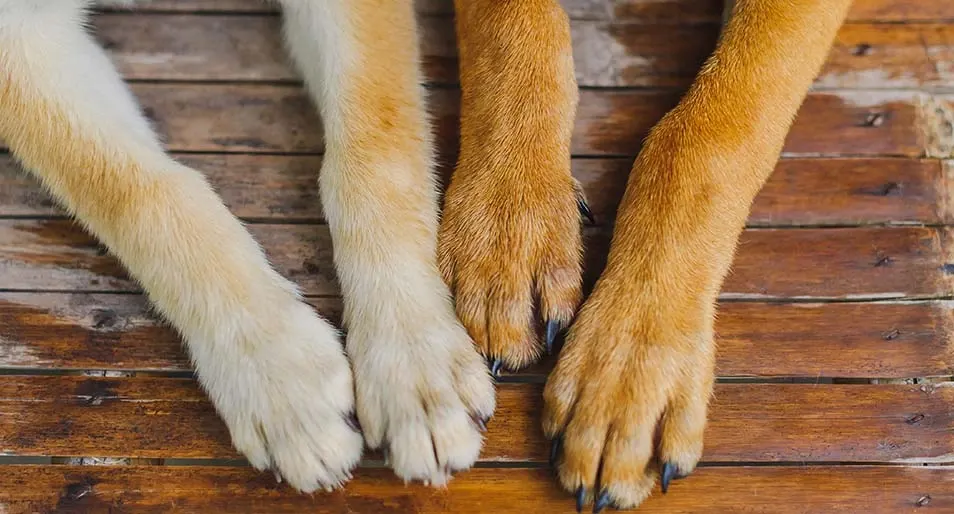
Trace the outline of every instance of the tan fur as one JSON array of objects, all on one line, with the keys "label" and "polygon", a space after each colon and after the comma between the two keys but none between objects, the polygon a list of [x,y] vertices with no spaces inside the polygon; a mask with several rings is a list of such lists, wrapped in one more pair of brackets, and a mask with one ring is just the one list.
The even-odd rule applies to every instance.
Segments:
[{"label": "tan fur", "polygon": [[513,370],[535,361],[543,353],[533,313],[538,303],[542,320],[554,320],[565,327],[573,316],[581,297],[581,247],[577,185],[570,174],[569,146],[577,95],[568,20],[557,0],[460,0],[456,1],[462,93],[461,150],[459,162],[446,195],[444,217],[440,237],[441,270],[455,293],[457,313],[484,355],[501,360]]},{"label": "tan fur", "polygon": [[[654,127],[635,163],[619,212],[607,267],[570,330],[561,357],[545,388],[544,431],[563,446],[557,464],[560,484],[585,500],[603,497],[601,506],[635,507],[649,495],[665,462],[680,474],[692,472],[702,453],[707,406],[714,379],[713,321],[717,296],[753,199],[772,170],[793,119],[848,9],[850,0],[738,0],[718,46],[684,99]],[[567,84],[568,69],[562,50],[569,45],[557,20],[555,1],[497,2],[462,1],[457,3],[464,93],[461,160],[448,194],[447,215],[441,238],[443,271],[457,293],[457,311],[484,352],[522,366],[540,353],[526,343],[532,307],[524,285],[555,261],[540,258],[539,247],[565,256],[578,242],[575,223],[571,227],[566,131],[572,120],[570,94],[550,84]],[[577,277],[567,258],[559,268],[564,277]],[[503,309],[486,299],[504,297]]]},{"label": "tan fur", "polygon": [[[325,128],[327,151],[320,177],[321,195],[333,238],[335,262],[344,297],[344,322],[348,329],[347,349],[355,370],[357,412],[368,446],[387,450],[392,468],[403,480],[419,480],[441,486],[455,471],[468,468],[476,461],[482,443],[481,426],[494,412],[494,389],[487,369],[453,310],[449,290],[440,277],[437,264],[438,195],[433,167],[433,142],[426,114],[413,1],[339,0],[314,9],[287,2],[290,42],[299,41],[312,33],[295,27],[306,24],[309,16],[334,19],[340,38],[316,50],[326,61],[319,72],[307,60],[311,53],[291,48],[321,109]],[[308,48],[311,43],[303,40],[298,48]]]}]

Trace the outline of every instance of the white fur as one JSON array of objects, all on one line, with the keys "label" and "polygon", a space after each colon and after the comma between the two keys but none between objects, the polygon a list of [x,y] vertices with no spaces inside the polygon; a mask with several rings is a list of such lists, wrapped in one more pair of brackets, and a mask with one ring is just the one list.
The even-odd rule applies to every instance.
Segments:
[{"label": "white fur", "polygon": [[[293,285],[273,271],[261,250],[198,173],[169,159],[107,58],[82,29],[89,0],[0,0],[0,63],[26,95],[7,95],[8,106],[0,103],[0,136],[65,206],[118,256],[149,294],[157,309],[182,333],[203,384],[231,432],[234,444],[259,469],[271,467],[302,491],[333,487],[348,478],[361,453],[361,440],[345,420],[355,406],[350,369],[335,331],[300,301]],[[489,416],[494,408],[493,384],[486,367],[454,313],[450,298],[436,266],[437,195],[432,168],[432,140],[427,123],[417,55],[397,77],[379,77],[415,106],[414,116],[400,122],[405,144],[371,155],[355,141],[363,122],[374,117],[372,98],[354,85],[364,58],[358,25],[346,0],[284,0],[288,44],[321,111],[325,125],[327,154],[321,176],[322,198],[333,236],[335,260],[345,299],[345,320],[350,330],[347,349],[355,364],[358,412],[369,446],[387,446],[394,469],[401,477],[443,485],[454,470],[470,467],[478,456],[482,439],[474,419]],[[414,32],[413,18],[404,16],[405,24],[394,29]],[[128,5],[132,0],[108,0],[110,5]],[[411,12],[410,0],[402,0],[406,15]]]},{"label": "white fur", "polygon": [[160,312],[179,330],[187,345],[202,383],[228,427],[235,445],[257,469],[272,468],[300,490],[335,487],[347,479],[361,456],[362,437],[350,428],[347,418],[354,408],[351,370],[335,330],[300,300],[294,286],[271,268],[261,249],[198,173],[168,158],[108,59],[84,31],[86,0],[0,0],[0,66],[22,94],[0,85],[0,136],[63,204],[120,259],[143,286]]},{"label": "white fur", "polygon": [[[482,439],[473,417],[488,417],[494,410],[493,384],[486,367],[455,315],[448,290],[436,266],[437,196],[432,167],[432,140],[426,116],[419,62],[408,63],[404,74],[398,77],[384,75],[385,71],[362,69],[365,61],[359,24],[371,21],[357,18],[347,0],[298,1],[285,0],[286,36],[291,51],[322,114],[325,130],[326,154],[320,178],[321,196],[333,237],[335,262],[345,301],[345,322],[349,329],[347,348],[355,369],[358,413],[369,447],[386,447],[394,471],[405,480],[417,479],[436,484],[446,483],[452,471],[470,467],[478,457]],[[391,88],[388,92],[415,105],[416,113],[408,128],[413,144],[396,140],[386,155],[374,155],[369,161],[352,157],[364,148],[364,122],[378,115],[363,106],[375,104],[355,82],[370,76]],[[394,31],[414,30],[412,17],[410,26],[402,26],[400,19],[390,20]],[[402,8],[412,9],[410,0],[401,0]],[[393,139],[406,137],[396,130]]]}]

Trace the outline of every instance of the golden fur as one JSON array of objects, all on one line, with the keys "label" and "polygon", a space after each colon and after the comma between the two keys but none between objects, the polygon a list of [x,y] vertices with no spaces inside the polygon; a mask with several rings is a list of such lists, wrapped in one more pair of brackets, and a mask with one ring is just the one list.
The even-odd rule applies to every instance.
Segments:
[{"label": "golden fur", "polygon": [[[702,453],[707,406],[714,380],[713,322],[716,299],[753,199],[774,167],[790,125],[849,7],[850,0],[738,0],[719,43],[683,100],[655,126],[636,160],[619,212],[606,268],[567,334],[566,344],[545,389],[544,431],[556,444],[554,455],[561,485],[577,496],[578,509],[592,499],[595,508],[636,506],[648,496],[661,473],[665,489],[673,478],[691,473]],[[483,352],[512,366],[523,366],[539,355],[541,336],[531,321],[533,296],[539,298],[543,318],[564,321],[579,295],[579,241],[575,198],[567,157],[575,96],[566,54],[569,50],[568,26],[556,0],[493,1],[462,0],[457,3],[463,96],[462,156],[449,190],[440,246],[443,271],[455,291],[458,314]]]}]

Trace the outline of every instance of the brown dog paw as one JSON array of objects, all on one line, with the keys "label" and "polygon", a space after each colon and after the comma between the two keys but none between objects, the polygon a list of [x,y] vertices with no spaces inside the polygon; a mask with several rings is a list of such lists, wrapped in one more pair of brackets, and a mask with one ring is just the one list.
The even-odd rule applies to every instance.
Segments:
[{"label": "brown dog paw", "polygon": [[610,505],[625,509],[637,505],[650,495],[659,478],[664,493],[673,479],[687,475],[694,469],[702,453],[707,407],[714,379],[714,368],[711,308],[698,308],[699,302],[672,302],[660,287],[628,288],[611,276],[604,276],[567,335],[567,342],[545,388],[544,432],[553,442],[552,460],[563,488],[577,496],[578,511],[588,502],[593,500],[595,513]]},{"label": "brown dog paw", "polygon": [[439,240],[439,262],[443,276],[455,296],[457,314],[480,350],[490,361],[495,375],[503,367],[514,370],[530,365],[552,347],[558,332],[567,326],[575,313],[581,298],[582,250],[580,216],[592,217],[575,181],[565,169],[554,172],[519,151],[505,154],[482,169],[463,161],[447,193]]}]

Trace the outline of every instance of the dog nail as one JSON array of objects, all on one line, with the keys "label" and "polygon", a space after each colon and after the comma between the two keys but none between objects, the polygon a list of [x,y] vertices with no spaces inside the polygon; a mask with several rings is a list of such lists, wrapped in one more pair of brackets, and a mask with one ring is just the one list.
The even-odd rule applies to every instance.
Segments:
[{"label": "dog nail", "polygon": [[582,512],[585,503],[586,495],[586,491],[585,487],[581,486],[577,489],[576,496],[576,509],[578,513]]},{"label": "dog nail", "polygon": [[491,374],[495,377],[499,377],[501,368],[503,367],[503,363],[501,359],[495,359],[492,363],[490,368]]},{"label": "dog nail", "polygon": [[610,494],[608,490],[603,490],[594,504],[593,513],[596,514],[600,513],[601,511],[611,503],[611,498]]},{"label": "dog nail", "polygon": [[587,203],[583,198],[579,198],[577,202],[580,214],[591,224],[595,224],[595,219]]},{"label": "dog nail", "polygon": [[560,329],[560,325],[557,321],[553,320],[546,321],[545,334],[545,349],[548,354],[552,352],[555,340]]}]

